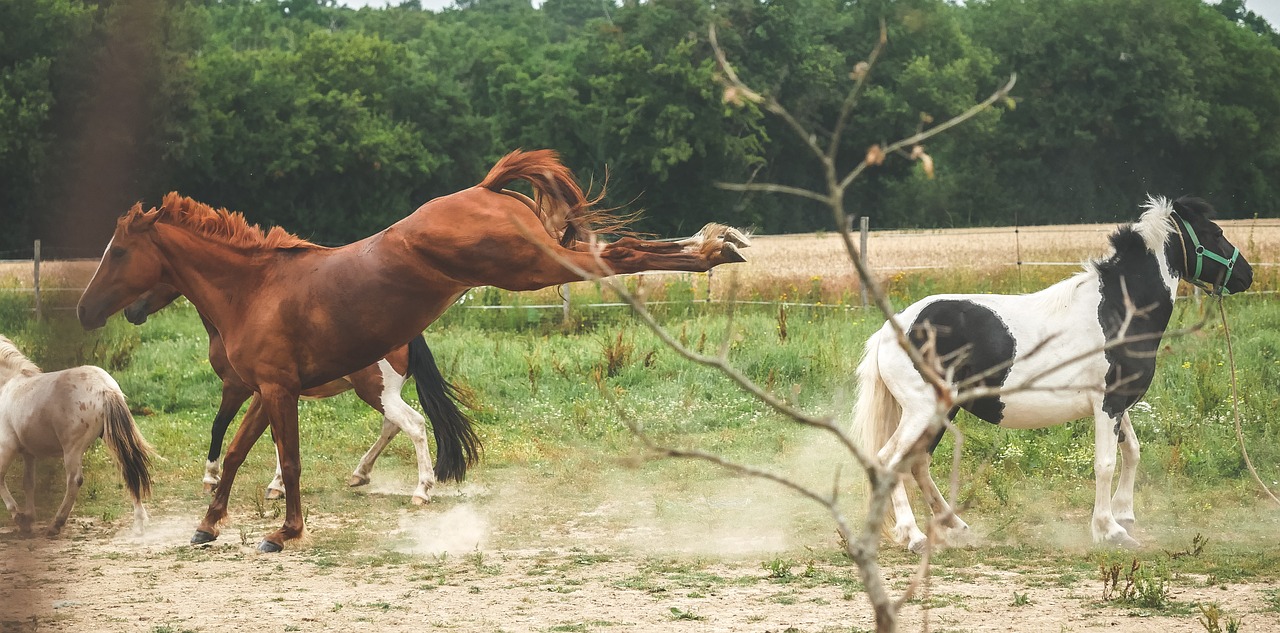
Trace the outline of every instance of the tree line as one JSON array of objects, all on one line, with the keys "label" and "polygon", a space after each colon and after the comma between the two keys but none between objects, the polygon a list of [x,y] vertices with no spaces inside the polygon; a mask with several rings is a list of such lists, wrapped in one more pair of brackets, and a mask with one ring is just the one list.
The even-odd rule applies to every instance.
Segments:
[{"label": "tree line", "polygon": [[514,148],[555,148],[586,183],[607,191],[603,204],[643,213],[635,228],[666,236],[685,235],[711,219],[774,233],[831,229],[828,211],[805,200],[719,189],[717,182],[768,182],[813,187],[822,179],[801,138],[753,104],[726,103],[707,36],[711,23],[737,72],[748,84],[775,95],[810,129],[829,129],[851,84],[851,71],[870,54],[884,22],[889,42],[842,140],[844,161],[854,165],[872,144],[892,141],[964,110],[1018,73],[1013,98],[928,144],[937,169],[931,178],[916,162],[891,158],[858,183],[847,198],[850,211],[870,215],[876,227],[1062,223],[1130,219],[1147,193],[1204,196],[1232,217],[1276,214],[1280,175],[1280,35],[1237,0],[971,0],[962,6],[939,0],[546,0],[536,9],[526,0],[463,0],[441,12],[426,11],[414,0],[384,8],[348,9],[327,0],[0,0],[0,177],[1,249],[27,248],[34,237],[68,248],[102,248],[117,216],[138,200],[154,203],[169,189],[242,212],[255,222],[280,225],[322,243],[347,243],[385,227],[432,197],[475,185],[498,157]]}]

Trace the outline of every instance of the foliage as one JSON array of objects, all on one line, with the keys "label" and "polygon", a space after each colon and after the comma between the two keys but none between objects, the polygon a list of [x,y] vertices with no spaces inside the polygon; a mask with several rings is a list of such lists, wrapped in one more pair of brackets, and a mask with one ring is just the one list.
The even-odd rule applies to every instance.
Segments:
[{"label": "foliage", "polygon": [[[978,0],[960,5],[940,0],[782,0],[777,2],[678,0],[626,3],[553,0],[537,8],[514,0],[469,0],[436,14],[414,2],[357,11],[319,0],[187,0],[139,3],[40,0],[0,4],[0,208],[7,227],[0,248],[25,248],[35,236],[53,245],[98,249],[123,205],[176,190],[327,243],[346,243],[388,225],[427,199],[474,185],[497,157],[515,147],[554,147],[597,191],[608,173],[606,204],[646,210],[638,228],[666,234],[689,233],[711,218],[780,233],[830,228],[827,211],[806,202],[718,190],[716,182],[767,181],[797,186],[817,185],[800,139],[754,107],[723,104],[705,36],[713,24],[742,78],[786,100],[802,124],[835,120],[855,64],[868,56],[883,19],[890,38],[840,146],[845,163],[858,160],[867,147],[958,113],[1017,71],[1021,79],[1010,103],[934,141],[928,149],[939,167],[932,180],[909,161],[888,161],[850,191],[850,210],[868,212],[879,227],[1060,222],[1125,217],[1146,192],[1202,194],[1234,216],[1273,213],[1280,157],[1280,35],[1237,0],[1207,6],[1198,0]],[[100,182],[84,155],[119,155],[109,195],[75,197],[62,191]],[[129,91],[142,92],[131,110],[117,112],[102,103],[121,72]],[[139,65],[123,69],[116,41],[129,41]]]}]

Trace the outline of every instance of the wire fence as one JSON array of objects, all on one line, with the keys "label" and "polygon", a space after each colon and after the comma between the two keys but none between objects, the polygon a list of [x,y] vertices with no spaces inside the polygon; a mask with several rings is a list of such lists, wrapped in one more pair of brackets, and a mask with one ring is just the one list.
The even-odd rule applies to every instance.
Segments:
[{"label": "wire fence", "polygon": [[[870,270],[883,273],[941,270],[989,270],[999,268],[1017,267],[1020,275],[1023,267],[1081,267],[1081,261],[1042,261],[1022,259],[1022,236],[1042,240],[1047,236],[1060,237],[1066,234],[1094,234],[1104,238],[1115,230],[1115,225],[1031,227],[1003,227],[964,229],[890,230],[870,232],[865,221],[860,226],[862,255]],[[869,265],[868,235],[874,236],[877,245],[883,247],[888,240],[931,238],[953,240],[958,237],[991,237],[1010,236],[1014,247],[1011,258],[1005,261],[991,261],[990,251],[983,251],[984,256],[978,264],[973,259],[966,264],[944,263],[937,264]],[[0,292],[32,294],[36,319],[49,310],[74,310],[74,306],[45,305],[42,294],[83,293],[84,288],[77,286],[41,286],[40,264],[67,264],[98,262],[101,253],[81,248],[42,246],[37,239],[31,249],[0,250],[0,265],[31,268],[33,285],[0,287]],[[597,301],[588,303],[571,301],[572,292],[567,284],[559,289],[561,301],[556,303],[483,305],[468,299],[474,296],[475,291],[463,295],[455,307],[470,310],[561,310],[567,321],[573,309],[588,309],[626,307],[626,302]],[[713,296],[715,270],[705,273],[690,273],[667,271],[652,271],[631,275],[641,277],[675,274],[704,280],[691,285],[706,287],[702,298],[680,301],[647,301],[652,306],[695,303],[724,304],[731,300]],[[843,303],[825,303],[813,301],[759,300],[732,299],[733,304],[828,309],[853,309],[860,306]],[[1260,229],[1280,231],[1280,221],[1236,220],[1222,223],[1239,231]],[[1254,268],[1280,267],[1280,262],[1250,262]],[[1278,291],[1265,290],[1243,293],[1250,295],[1274,295]],[[861,304],[865,307],[867,302],[864,289]]]}]

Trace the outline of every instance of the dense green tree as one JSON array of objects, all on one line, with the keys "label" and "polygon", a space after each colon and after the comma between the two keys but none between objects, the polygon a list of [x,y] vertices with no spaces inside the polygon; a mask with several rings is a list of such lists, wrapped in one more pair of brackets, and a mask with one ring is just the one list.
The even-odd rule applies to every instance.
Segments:
[{"label": "dense green tree", "polygon": [[937,172],[930,179],[917,163],[897,157],[867,172],[847,197],[850,210],[872,216],[877,227],[1108,220],[1129,217],[1146,193],[1204,195],[1232,214],[1274,213],[1280,155],[1280,36],[1240,0],[1208,5],[1196,0],[903,0],[548,0],[536,8],[527,0],[464,0],[436,14],[412,0],[381,8],[347,9],[330,0],[0,0],[0,210],[8,227],[0,248],[24,248],[33,236],[68,245],[102,244],[113,219],[130,202],[177,190],[330,244],[350,241],[388,225],[427,199],[474,185],[496,158],[516,147],[552,147],[597,190],[608,173],[607,205],[645,212],[636,228],[668,235],[691,231],[712,218],[777,232],[831,228],[827,210],[799,199],[724,191],[715,183],[751,181],[820,188],[823,183],[805,141],[754,104],[726,105],[706,34],[712,23],[735,69],[751,86],[775,96],[824,144],[853,80],[849,72],[872,52],[883,20],[889,41],[842,137],[839,155],[844,168],[855,166],[870,145],[891,141],[956,115],[1018,72],[1014,100],[928,142]]}]

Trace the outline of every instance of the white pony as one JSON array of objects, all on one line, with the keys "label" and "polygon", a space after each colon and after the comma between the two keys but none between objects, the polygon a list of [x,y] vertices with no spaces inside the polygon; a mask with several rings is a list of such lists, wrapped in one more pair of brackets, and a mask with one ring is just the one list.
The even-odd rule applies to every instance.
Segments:
[{"label": "white pony", "polygon": [[[151,482],[149,468],[152,449],[138,431],[118,384],[105,370],[92,366],[83,366],[45,374],[21,353],[8,338],[0,335],[0,495],[18,527],[24,533],[30,532],[34,518],[35,458],[61,455],[66,473],[66,493],[62,503],[45,534],[55,537],[64,527],[82,482],[82,455],[100,435],[115,458],[134,505],[134,530],[141,533],[149,520],[143,502],[150,494]],[[20,511],[4,480],[4,476],[15,456],[22,456],[24,463],[24,509]]]},{"label": "white pony", "polygon": [[[1170,319],[1179,277],[1218,293],[1242,292],[1252,284],[1252,268],[1211,220],[1213,209],[1200,199],[1183,198],[1173,202],[1153,196],[1138,222],[1120,227],[1109,237],[1113,252],[1106,258],[1086,263],[1084,271],[1036,293],[1024,295],[936,295],[917,302],[894,317],[918,348],[932,335],[936,353],[953,376],[953,388],[966,381],[1002,391],[1000,395],[976,399],[960,406],[987,422],[1015,429],[1041,428],[1092,415],[1095,421],[1095,459],[1096,495],[1091,527],[1094,540],[1127,546],[1139,544],[1130,533],[1134,524],[1133,489],[1140,448],[1127,412],[1144,395],[1154,376],[1156,350]],[[854,416],[854,430],[885,465],[895,469],[927,430],[937,407],[937,396],[896,342],[888,323],[869,338],[858,372],[860,389]],[[967,530],[967,525],[954,514],[930,476],[928,454],[914,463],[910,471],[934,514],[951,530]],[[920,553],[928,541],[916,523],[902,481],[893,491],[894,539]],[[1124,460],[1114,498],[1110,491],[1118,446]],[[930,453],[942,436],[931,438]]]}]

